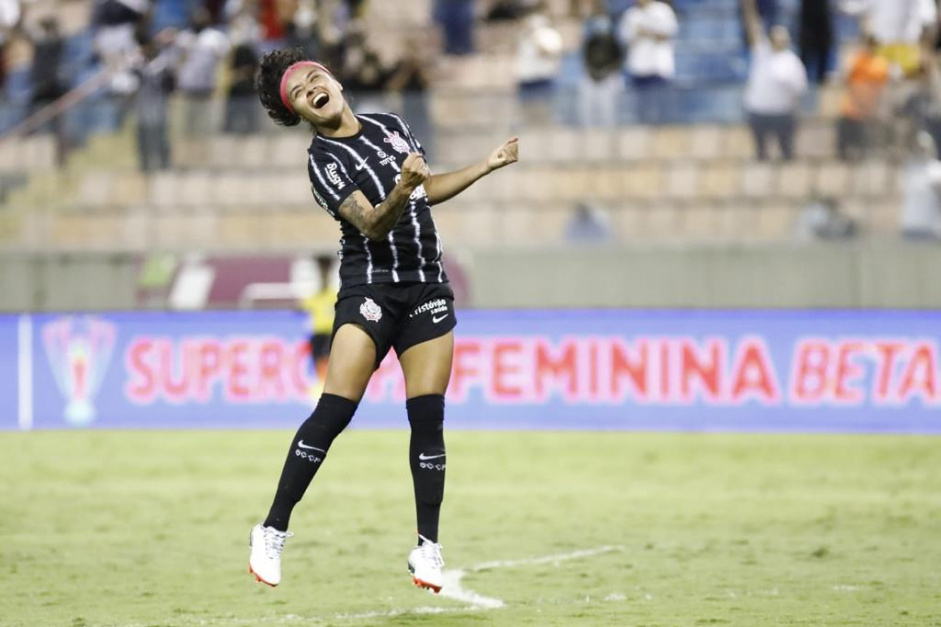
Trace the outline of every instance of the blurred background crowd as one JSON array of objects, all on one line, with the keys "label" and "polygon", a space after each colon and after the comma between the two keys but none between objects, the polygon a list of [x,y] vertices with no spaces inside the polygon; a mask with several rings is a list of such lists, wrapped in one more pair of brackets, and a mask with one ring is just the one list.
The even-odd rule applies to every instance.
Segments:
[{"label": "blurred background crowd", "polygon": [[[434,169],[442,170],[477,159],[509,134],[522,135],[523,162],[517,172],[481,184],[440,210],[437,218],[454,251],[452,276],[461,284],[460,253],[463,248],[666,242],[750,243],[864,238],[931,242],[941,238],[941,77],[938,66],[939,18],[935,0],[260,0],[0,0],[0,246],[8,250],[129,251],[143,254],[140,289],[161,291],[192,254],[265,254],[296,270],[296,255],[335,249],[336,229],[313,207],[306,184],[304,131],[279,129],[267,121],[254,93],[253,78],[260,54],[282,46],[299,46],[334,70],[356,111],[394,110],[404,115],[426,147]],[[254,262],[219,304],[243,300],[246,275],[257,284],[269,276]]]}]

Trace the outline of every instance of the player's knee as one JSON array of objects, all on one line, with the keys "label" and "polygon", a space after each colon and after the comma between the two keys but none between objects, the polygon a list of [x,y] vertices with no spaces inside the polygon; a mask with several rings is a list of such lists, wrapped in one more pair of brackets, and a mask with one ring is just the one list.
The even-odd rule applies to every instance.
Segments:
[{"label": "player's knee", "polygon": [[349,425],[358,405],[356,402],[340,396],[325,393],[321,397],[316,408],[309,418],[302,425],[300,431],[307,434],[310,439],[328,444]]},{"label": "player's knee", "polygon": [[406,405],[409,422],[413,431],[430,432],[443,432],[443,427],[445,400],[443,395],[437,394],[412,397],[406,401]]}]

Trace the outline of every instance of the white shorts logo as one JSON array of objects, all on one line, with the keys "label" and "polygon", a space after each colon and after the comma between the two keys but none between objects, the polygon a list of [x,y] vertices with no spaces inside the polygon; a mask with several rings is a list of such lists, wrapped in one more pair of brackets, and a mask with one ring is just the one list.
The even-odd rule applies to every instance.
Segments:
[{"label": "white shorts logo", "polygon": [[380,320],[382,316],[382,309],[370,298],[366,297],[363,304],[360,307],[360,313],[368,321],[376,322]]}]

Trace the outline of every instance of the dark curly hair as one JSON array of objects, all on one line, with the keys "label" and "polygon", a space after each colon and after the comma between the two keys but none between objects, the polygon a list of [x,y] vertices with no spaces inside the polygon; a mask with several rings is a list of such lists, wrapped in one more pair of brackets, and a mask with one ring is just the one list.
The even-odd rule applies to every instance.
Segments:
[{"label": "dark curly hair", "polygon": [[295,47],[275,50],[262,56],[255,79],[255,87],[261,102],[270,117],[275,123],[285,126],[296,126],[301,120],[300,116],[286,108],[281,100],[280,93],[280,86],[283,74],[295,62],[309,60],[301,47]]}]

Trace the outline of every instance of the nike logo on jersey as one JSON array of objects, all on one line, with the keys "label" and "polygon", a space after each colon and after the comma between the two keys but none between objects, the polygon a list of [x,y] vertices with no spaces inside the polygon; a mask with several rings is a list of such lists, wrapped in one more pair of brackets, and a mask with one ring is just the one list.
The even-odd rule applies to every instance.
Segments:
[{"label": "nike logo on jersey", "polygon": [[367,166],[367,160],[364,159],[354,167],[356,171],[360,171]]},{"label": "nike logo on jersey", "polygon": [[298,442],[298,447],[305,449],[317,451],[322,453],[326,453],[327,452],[323,449],[312,446],[306,445],[303,443],[303,439]]},{"label": "nike logo on jersey", "polygon": [[432,317],[432,321],[435,325],[436,324],[448,317],[448,313],[441,316],[436,316]]},{"label": "nike logo on jersey", "polygon": [[419,460],[424,461],[441,458],[446,456],[446,454],[442,454],[430,456],[426,456],[424,453],[420,453],[419,458]]}]

